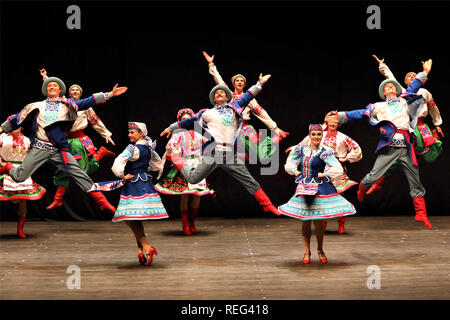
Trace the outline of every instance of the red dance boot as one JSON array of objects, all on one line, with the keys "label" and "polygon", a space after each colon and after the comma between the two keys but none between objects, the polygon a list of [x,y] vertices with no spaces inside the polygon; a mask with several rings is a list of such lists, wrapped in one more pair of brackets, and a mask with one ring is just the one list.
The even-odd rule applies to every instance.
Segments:
[{"label": "red dance boot", "polygon": [[260,188],[254,195],[255,198],[262,207],[265,212],[270,212],[278,216],[282,214],[273,206],[273,205],[268,197],[261,188]]},{"label": "red dance boot", "polygon": [[345,231],[345,226],[344,228],[345,221],[345,217],[339,217],[338,220],[339,227],[338,228],[338,232],[339,234],[343,234]]},{"label": "red dance boot", "polygon": [[362,182],[360,182],[358,191],[357,192],[357,197],[359,202],[363,202],[365,196],[367,191],[367,188],[362,185]]},{"label": "red dance boot", "polygon": [[89,195],[94,199],[98,206],[101,211],[107,210],[113,213],[115,213],[116,210],[114,206],[111,205],[103,194],[99,191],[95,192],[89,192]]},{"label": "red dance boot", "polygon": [[386,178],[387,177],[383,175],[369,188],[366,194],[371,194],[371,193],[382,189],[384,182]]},{"label": "red dance boot", "polygon": [[57,190],[55,194],[54,201],[46,208],[47,210],[52,209],[53,209],[56,207],[61,207],[63,204],[63,200],[62,200],[67,189],[61,186],[58,186]]},{"label": "red dance boot", "polygon": [[25,217],[21,217],[18,219],[17,228],[17,236],[20,238],[26,238],[26,236],[23,231],[23,229],[26,217],[24,216]]},{"label": "red dance boot", "polygon": [[423,222],[426,227],[432,230],[432,226],[427,217],[426,207],[425,205],[425,201],[423,197],[416,197],[418,198],[413,198],[413,201],[416,213],[415,218],[416,221]]},{"label": "red dance boot", "polygon": [[180,211],[182,222],[183,231],[185,235],[191,235],[191,230],[188,218],[187,211],[188,210],[182,210]]},{"label": "red dance boot", "polygon": [[195,223],[195,219],[198,213],[198,208],[190,208],[189,215],[190,232],[195,233],[196,231]]},{"label": "red dance boot", "polygon": [[183,157],[181,157],[179,153],[166,153],[166,158],[172,162],[179,172],[186,164],[185,161]]},{"label": "red dance boot", "polygon": [[105,157],[111,157],[115,156],[115,153],[110,151],[102,146],[101,146],[94,156],[95,160],[96,158],[97,162],[99,162]]},{"label": "red dance boot", "polygon": [[324,219],[323,222],[324,232],[326,230],[327,224],[327,219]]}]

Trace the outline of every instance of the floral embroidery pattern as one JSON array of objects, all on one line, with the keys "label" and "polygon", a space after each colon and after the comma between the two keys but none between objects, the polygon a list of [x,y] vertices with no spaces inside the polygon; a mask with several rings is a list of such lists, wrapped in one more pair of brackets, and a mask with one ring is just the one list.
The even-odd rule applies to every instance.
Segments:
[{"label": "floral embroidery pattern", "polygon": [[58,113],[60,108],[60,100],[58,99],[54,100],[46,99],[46,105],[44,110],[45,110],[44,120],[46,124],[51,124],[57,121],[58,117]]},{"label": "floral embroidery pattern", "polygon": [[220,118],[222,125],[227,126],[233,126],[234,124],[233,112],[231,109],[224,107],[219,107],[218,110]]}]

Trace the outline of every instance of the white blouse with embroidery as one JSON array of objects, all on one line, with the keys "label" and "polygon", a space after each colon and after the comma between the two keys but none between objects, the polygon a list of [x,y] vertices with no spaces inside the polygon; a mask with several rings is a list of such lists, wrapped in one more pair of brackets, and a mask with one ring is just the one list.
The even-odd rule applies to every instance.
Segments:
[{"label": "white blouse with embroidery", "polygon": [[[138,149],[131,143],[115,160],[111,169],[116,176],[123,179],[125,167],[128,161],[134,162],[138,160],[140,155],[139,147]],[[152,171],[159,171],[163,170],[163,164],[162,160],[158,154],[152,149],[152,155],[149,162],[149,166]],[[145,145],[147,142],[144,140],[140,140],[135,143]]]},{"label": "white blouse with embroidery", "polygon": [[[417,93],[423,96],[424,101],[419,117],[426,117],[429,113],[432,119],[435,126],[440,126],[442,123],[442,119],[438,108],[431,94],[428,90],[424,88],[420,88]],[[379,65],[379,71],[384,75],[386,79],[392,79],[397,81],[395,77],[389,68],[384,62]],[[402,92],[405,92],[407,90],[402,86]]]},{"label": "white blouse with embroidery", "polygon": [[308,143],[308,145],[302,145],[300,142],[291,152],[288,157],[285,166],[285,170],[288,174],[293,175],[296,170],[298,170],[298,165],[304,165],[300,163],[302,153],[307,156],[311,156],[317,154],[321,152],[320,159],[325,163],[328,168],[324,174],[328,177],[332,179],[340,179],[344,171],[342,166],[335,156],[334,157],[335,152],[334,150],[321,144],[313,150]]},{"label": "white blouse with embroidery", "polygon": [[[336,158],[344,158],[351,163],[357,162],[362,159],[362,151],[360,147],[357,142],[341,132],[337,131],[335,133],[325,130],[323,136],[322,140],[322,144],[326,146],[331,148],[336,151]],[[310,144],[310,139],[307,135],[300,144],[302,145],[306,145]]]},{"label": "white blouse with embroidery", "polygon": [[112,136],[112,134],[106,127],[95,112],[92,107],[88,109],[77,112],[77,117],[72,127],[71,132],[83,130],[89,125],[101,135],[105,139]]}]

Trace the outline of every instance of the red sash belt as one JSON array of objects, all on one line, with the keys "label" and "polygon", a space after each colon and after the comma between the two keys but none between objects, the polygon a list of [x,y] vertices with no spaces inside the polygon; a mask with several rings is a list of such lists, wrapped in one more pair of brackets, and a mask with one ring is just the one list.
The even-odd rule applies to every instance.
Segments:
[{"label": "red sash belt", "polygon": [[412,162],[412,166],[418,166],[418,164],[415,151],[414,148],[413,143],[411,140],[409,131],[405,130],[399,130],[401,129],[397,130],[397,133],[402,134],[405,138],[408,149],[411,156]]},{"label": "red sash belt", "polygon": [[84,130],[79,130],[77,131],[69,132],[68,137],[68,138],[73,139],[77,138],[81,138],[85,136]]}]

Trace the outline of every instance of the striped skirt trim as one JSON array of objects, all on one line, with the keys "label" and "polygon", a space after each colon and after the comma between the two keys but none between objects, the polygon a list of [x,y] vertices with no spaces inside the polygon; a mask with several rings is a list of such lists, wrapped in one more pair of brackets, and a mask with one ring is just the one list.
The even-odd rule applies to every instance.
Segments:
[{"label": "striped skirt trim", "polygon": [[[356,214],[354,206],[344,198],[336,193],[332,195],[322,196],[317,196],[311,199],[307,199],[302,196],[295,196],[290,199],[289,202],[278,207],[278,209],[282,214],[302,220],[310,220],[327,219]],[[310,204],[308,200],[312,200]]]},{"label": "striped skirt trim", "polygon": [[0,183],[0,201],[21,200],[21,199],[26,200],[31,200],[29,201],[37,200],[41,199],[44,194],[46,193],[46,189],[34,182],[33,185],[33,189],[16,191],[7,191],[3,190],[3,187]]},{"label": "striped skirt trim", "polygon": [[168,217],[168,215],[159,195],[160,194],[155,193],[153,194],[145,194],[141,196],[133,197],[135,196],[121,196],[118,206],[112,221],[135,220],[164,219]]}]

